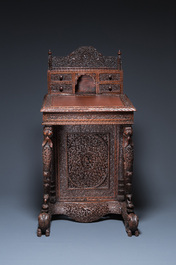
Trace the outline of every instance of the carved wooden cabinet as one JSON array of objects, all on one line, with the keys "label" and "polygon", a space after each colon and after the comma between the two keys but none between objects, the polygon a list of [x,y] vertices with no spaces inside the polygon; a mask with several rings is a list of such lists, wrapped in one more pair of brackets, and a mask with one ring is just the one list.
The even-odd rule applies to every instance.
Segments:
[{"label": "carved wooden cabinet", "polygon": [[49,237],[50,231],[50,224],[53,215],[65,215],[79,222],[91,222],[97,220],[106,215],[111,214],[115,214],[122,215],[127,232],[130,237],[133,234],[138,235],[138,218],[135,214],[132,199],[133,148],[132,135],[132,127],[135,108],[125,94],[123,94],[123,73],[121,65],[121,54],[119,50],[117,57],[109,56],[104,56],[92,47],[82,47],[65,57],[54,57],[49,50],[48,61],[48,93],[45,97],[42,109],[44,130],[43,129],[44,138],[42,146],[43,148],[43,181],[44,191],[42,208],[38,218],[38,225],[37,236],[44,234]]}]

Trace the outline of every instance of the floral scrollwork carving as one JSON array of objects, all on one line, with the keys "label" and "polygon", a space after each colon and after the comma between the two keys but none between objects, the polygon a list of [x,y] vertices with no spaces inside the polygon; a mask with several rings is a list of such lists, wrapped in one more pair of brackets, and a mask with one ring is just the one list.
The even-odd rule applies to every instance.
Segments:
[{"label": "floral scrollwork carving", "polygon": [[62,212],[66,215],[70,217],[76,221],[81,222],[92,222],[99,219],[105,215],[109,213],[109,210],[107,202],[102,205],[88,204],[80,204],[72,203],[74,204],[65,205],[62,210]]}]

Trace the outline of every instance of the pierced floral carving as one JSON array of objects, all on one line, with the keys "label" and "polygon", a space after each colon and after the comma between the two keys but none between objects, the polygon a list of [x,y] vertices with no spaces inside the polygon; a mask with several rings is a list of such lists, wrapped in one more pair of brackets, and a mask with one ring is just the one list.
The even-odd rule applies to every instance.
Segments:
[{"label": "pierced floral carving", "polygon": [[67,139],[67,145],[68,151],[67,155],[68,159],[68,174],[69,178],[68,183],[69,188],[84,188],[107,187],[109,175],[108,174],[108,150],[109,134],[68,134]]},{"label": "pierced floral carving", "polygon": [[52,57],[52,69],[56,69],[62,67],[77,67],[96,68],[117,68],[117,57],[113,56],[104,56],[100,53],[94,48],[90,46],[83,46],[74,51],[69,55],[64,57]]},{"label": "pierced floral carving", "polygon": [[80,204],[72,203],[74,204],[65,205],[63,210],[66,215],[70,217],[76,221],[81,222],[92,222],[99,219],[105,215],[109,213],[109,211],[108,204],[106,203],[99,205],[88,203],[90,204]]}]

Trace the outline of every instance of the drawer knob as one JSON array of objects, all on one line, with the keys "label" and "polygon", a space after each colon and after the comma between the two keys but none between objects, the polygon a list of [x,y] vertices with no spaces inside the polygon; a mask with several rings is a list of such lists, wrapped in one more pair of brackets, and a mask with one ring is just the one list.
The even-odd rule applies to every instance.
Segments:
[{"label": "drawer knob", "polygon": [[63,80],[63,76],[61,74],[59,77],[60,80]]},{"label": "drawer knob", "polygon": [[110,75],[108,76],[109,80],[112,80],[112,75]]},{"label": "drawer knob", "polygon": [[63,90],[63,87],[62,86],[59,88],[60,92],[64,91]]},{"label": "drawer knob", "polygon": [[112,91],[112,87],[110,85],[109,87],[109,91]]}]

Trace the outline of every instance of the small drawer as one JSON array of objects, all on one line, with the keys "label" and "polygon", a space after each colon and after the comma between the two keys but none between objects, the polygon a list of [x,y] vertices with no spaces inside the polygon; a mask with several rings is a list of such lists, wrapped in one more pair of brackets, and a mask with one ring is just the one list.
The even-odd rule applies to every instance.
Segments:
[{"label": "small drawer", "polygon": [[51,92],[67,93],[72,93],[72,84],[57,83],[51,83]]},{"label": "small drawer", "polygon": [[101,84],[100,83],[99,88],[100,93],[108,93],[113,92],[120,93],[120,84]]},{"label": "small drawer", "polygon": [[72,79],[72,75],[70,74],[62,73],[64,74],[60,73],[58,74],[51,74],[51,81],[71,81]]},{"label": "small drawer", "polygon": [[113,74],[109,73],[103,73],[99,75],[99,80],[102,81],[119,80],[120,78],[120,74],[118,73],[111,73]]}]

